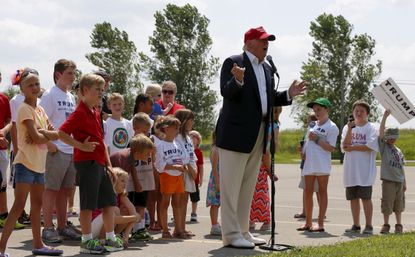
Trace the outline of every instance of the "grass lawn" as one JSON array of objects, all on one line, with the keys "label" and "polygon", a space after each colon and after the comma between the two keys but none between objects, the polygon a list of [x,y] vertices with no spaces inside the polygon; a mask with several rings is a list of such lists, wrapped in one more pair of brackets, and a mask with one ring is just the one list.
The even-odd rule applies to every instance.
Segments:
[{"label": "grass lawn", "polygon": [[[277,152],[275,157],[276,159],[276,163],[300,163],[300,156],[298,152],[297,148],[304,134],[304,130],[292,129],[287,130],[281,130],[280,135]],[[401,129],[400,132],[400,137],[397,142],[397,146],[401,149],[404,155],[406,160],[415,160],[415,129]],[[205,157],[209,157],[210,151],[211,138],[204,138],[201,147]],[[332,154],[333,164],[339,164],[340,153],[337,151]],[[415,163],[411,162],[407,162],[405,166],[415,166]],[[380,160],[380,157],[378,153],[377,160]]]},{"label": "grass lawn", "polygon": [[366,238],[352,240],[347,242],[337,243],[332,245],[313,247],[308,247],[296,248],[295,250],[284,252],[278,252],[267,254],[256,255],[255,257],[275,257],[292,256],[327,257],[325,256],[336,257],[350,256],[357,257],[373,257],[371,256],[382,257],[415,256],[415,232],[398,235],[391,234],[387,235],[374,236]]}]

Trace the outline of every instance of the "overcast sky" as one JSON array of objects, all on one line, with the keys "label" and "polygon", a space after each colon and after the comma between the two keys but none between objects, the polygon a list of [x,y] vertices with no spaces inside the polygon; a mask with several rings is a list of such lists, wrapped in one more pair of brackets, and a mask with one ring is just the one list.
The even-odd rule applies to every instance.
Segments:
[{"label": "overcast sky", "polygon": [[[136,45],[139,51],[149,53],[148,38],[154,30],[154,13],[163,9],[168,2],[180,5],[188,3],[196,6],[202,14],[210,19],[209,31],[213,41],[211,54],[220,58],[221,63],[228,55],[240,53],[243,43],[243,34],[247,29],[263,25],[268,32],[276,35],[277,40],[270,44],[269,54],[273,56],[281,77],[280,88],[286,88],[292,80],[298,78],[302,63],[306,61],[311,48],[312,39],[308,34],[311,21],[324,12],[344,16],[354,27],[354,34],[367,33],[377,41],[375,59],[383,60],[383,71],[379,81],[392,77],[414,104],[415,102],[415,35],[411,24],[415,24],[415,0],[350,0],[274,1],[206,0],[202,1],[126,0],[109,1],[105,0],[76,0],[66,1],[44,0],[0,0],[0,68],[4,77],[0,89],[4,90],[10,83],[9,75],[17,68],[27,66],[35,68],[40,72],[42,87],[49,88],[53,85],[52,74],[54,62],[61,58],[73,59],[83,73],[95,69],[83,56],[93,50],[90,46],[90,35],[95,23],[106,21],[127,32]],[[290,115],[290,108],[284,108],[282,119],[282,128],[293,128],[297,127]],[[415,119],[400,126],[415,128]],[[217,91],[219,87],[218,82],[211,86]],[[398,124],[392,117],[391,124]]]}]

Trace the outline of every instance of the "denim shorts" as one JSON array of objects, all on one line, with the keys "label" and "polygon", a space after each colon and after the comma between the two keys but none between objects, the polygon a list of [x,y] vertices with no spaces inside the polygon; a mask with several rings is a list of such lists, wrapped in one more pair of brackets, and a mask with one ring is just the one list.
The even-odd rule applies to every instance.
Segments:
[{"label": "denim shorts", "polygon": [[16,163],[15,166],[15,183],[37,184],[44,185],[45,181],[44,177],[44,173],[41,173],[35,172],[27,168],[27,167],[20,163]]}]

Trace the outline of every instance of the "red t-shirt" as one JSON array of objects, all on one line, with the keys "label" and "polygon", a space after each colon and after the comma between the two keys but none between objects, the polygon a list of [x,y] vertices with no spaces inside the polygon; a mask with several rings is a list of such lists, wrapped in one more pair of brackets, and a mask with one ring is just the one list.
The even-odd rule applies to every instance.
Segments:
[{"label": "red t-shirt", "polygon": [[89,136],[90,137],[89,141],[99,143],[93,152],[85,152],[78,149],[74,147],[74,154],[73,156],[74,162],[93,160],[106,167],[105,149],[105,145],[103,139],[103,133],[101,125],[101,118],[99,112],[89,109],[87,105],[81,101],[74,112],[73,112],[61,126],[59,129],[60,130],[70,135],[72,135],[75,140],[82,142]]},{"label": "red t-shirt", "polygon": [[[10,105],[9,100],[7,96],[0,92],[0,129],[4,128],[4,127],[6,123],[7,122],[11,120],[11,116]],[[0,148],[0,150],[4,150],[8,148],[6,148]]]},{"label": "red t-shirt", "polygon": [[[181,109],[185,109],[185,107],[184,106],[179,104],[175,102],[174,102],[173,106],[170,110],[166,115],[174,115],[177,110]],[[161,99],[156,102],[161,106],[161,107],[163,110],[167,107],[165,106],[164,106],[162,101]]]},{"label": "red t-shirt", "polygon": [[195,148],[194,151],[197,158],[197,163],[196,161],[197,169],[197,175],[195,179],[195,184],[198,185],[199,183],[200,170],[199,166],[204,164],[203,158],[203,154],[201,150],[199,149],[201,148]]}]

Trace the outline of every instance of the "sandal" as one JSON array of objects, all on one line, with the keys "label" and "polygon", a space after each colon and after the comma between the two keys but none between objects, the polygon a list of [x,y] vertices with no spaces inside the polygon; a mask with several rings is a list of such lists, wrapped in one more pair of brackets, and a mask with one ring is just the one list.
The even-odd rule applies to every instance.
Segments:
[{"label": "sandal", "polygon": [[156,224],[154,224],[148,228],[150,229],[148,230],[154,231],[158,231],[162,230],[162,227]]},{"label": "sandal", "polygon": [[44,246],[44,247],[36,249],[33,249],[32,252],[33,255],[39,255],[54,256],[58,256],[63,254],[63,250],[56,249],[48,246]]},{"label": "sandal", "polygon": [[303,213],[298,213],[294,215],[294,218],[298,218],[296,219],[302,218],[306,218],[306,215]]},{"label": "sandal", "polygon": [[162,232],[162,238],[165,239],[169,239],[173,238],[173,237],[170,232],[166,231],[168,232]]},{"label": "sandal", "polygon": [[311,226],[304,225],[296,229],[298,231],[309,231],[311,228]]},{"label": "sandal", "polygon": [[190,239],[190,237],[186,232],[182,232],[180,233],[176,233],[172,236],[174,236],[174,238],[181,239]]},{"label": "sandal", "polygon": [[325,229],[323,228],[317,227],[313,227],[309,229],[308,232],[325,232]]},{"label": "sandal", "polygon": [[384,224],[381,229],[380,232],[382,234],[388,234],[390,230],[390,225],[388,224]]},{"label": "sandal", "polygon": [[185,229],[184,233],[190,237],[194,237],[196,235],[192,232],[190,231],[186,231]]}]

